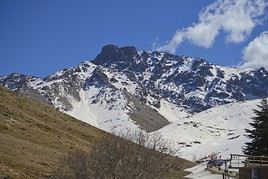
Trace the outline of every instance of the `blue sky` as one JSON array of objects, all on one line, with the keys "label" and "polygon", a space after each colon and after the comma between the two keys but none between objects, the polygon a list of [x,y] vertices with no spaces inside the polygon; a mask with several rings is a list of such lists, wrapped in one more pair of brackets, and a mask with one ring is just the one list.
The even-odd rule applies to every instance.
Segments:
[{"label": "blue sky", "polygon": [[[182,31],[188,27],[194,26],[193,23],[198,24],[200,11],[216,1],[210,0],[165,0],[161,1],[149,0],[137,0],[133,1],[121,0],[112,1],[110,0],[45,0],[0,0],[0,75],[5,75],[12,72],[16,72],[43,77],[63,68],[74,66],[84,60],[94,59],[104,45],[109,44],[116,44],[120,46],[124,46],[128,45],[135,46],[140,50],[151,50],[153,43],[157,42],[158,46],[162,46],[170,41],[174,35],[177,29]],[[267,17],[261,15],[257,17],[262,23],[256,25],[248,35],[240,43],[231,43],[226,40],[228,33],[224,28],[219,27],[219,35],[217,35],[213,44],[209,47],[201,46],[193,42],[193,38],[184,35],[185,40],[177,45],[175,53],[179,55],[186,55],[206,58],[212,63],[226,66],[239,64],[242,59],[243,49],[260,34],[268,29]]]}]

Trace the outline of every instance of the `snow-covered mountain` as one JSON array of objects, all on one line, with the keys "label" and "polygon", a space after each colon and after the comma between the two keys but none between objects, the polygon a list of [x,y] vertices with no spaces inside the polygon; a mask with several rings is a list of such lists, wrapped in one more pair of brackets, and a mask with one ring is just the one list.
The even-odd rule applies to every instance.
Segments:
[{"label": "snow-covered mountain", "polygon": [[[35,98],[39,100],[43,100],[52,105],[57,109],[73,116],[92,125],[107,131],[112,131],[117,130],[121,131],[143,129],[150,132],[169,124],[169,121],[166,119],[155,110],[140,101],[133,95],[123,88],[124,84],[123,82],[113,83],[114,78],[110,76],[112,72],[108,69],[96,65],[90,62],[82,62],[79,66],[57,72],[43,79],[14,73],[0,78],[1,84],[13,91],[18,91]],[[118,80],[124,77],[117,73]],[[130,80],[126,76],[125,84]]]},{"label": "snow-covered mountain", "polygon": [[[252,115],[251,111],[252,105],[247,106],[247,100],[260,99],[268,96],[268,73],[264,68],[256,69],[246,69],[231,67],[223,67],[212,64],[204,59],[185,56],[179,56],[161,52],[138,51],[135,47],[120,47],[113,45],[108,45],[103,47],[100,54],[93,61],[85,61],[73,68],[65,69],[43,78],[14,73],[0,78],[0,84],[11,90],[20,92],[53,105],[57,109],[104,130],[109,131],[115,130],[120,131],[142,129],[148,132],[158,131],[168,138],[175,141],[181,148],[182,155],[189,159],[188,152],[195,150],[195,146],[201,146],[213,141],[219,144],[228,146],[230,142],[243,138],[242,133]],[[183,134],[191,132],[189,136]],[[247,109],[244,113],[242,109]]]}]

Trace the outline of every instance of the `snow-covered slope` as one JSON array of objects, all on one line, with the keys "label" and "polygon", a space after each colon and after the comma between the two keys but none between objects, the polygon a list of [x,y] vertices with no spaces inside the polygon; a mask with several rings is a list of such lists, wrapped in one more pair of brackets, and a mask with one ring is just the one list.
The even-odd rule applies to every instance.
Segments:
[{"label": "snow-covered slope", "polygon": [[184,178],[191,179],[221,179],[223,178],[222,175],[216,174],[211,173],[210,171],[206,170],[207,165],[206,163],[203,163],[199,164],[191,168],[185,170],[191,173]]},{"label": "snow-covered slope", "polygon": [[[225,158],[229,158],[231,153],[241,153],[243,145],[248,140],[246,136],[244,136],[246,128],[250,128],[249,122],[251,122],[254,115],[253,110],[260,101],[261,100],[253,100],[249,101],[239,102],[218,106],[201,112],[196,114],[178,119],[170,124],[153,133],[160,133],[164,138],[168,140],[178,149],[179,149],[178,156],[185,158],[189,160],[197,160],[206,156],[216,153],[220,155]],[[174,109],[174,106],[170,107]]]},{"label": "snow-covered slope", "polygon": [[190,115],[189,111],[185,110],[183,107],[179,107],[176,105],[172,103],[165,100],[166,99],[161,99],[160,103],[160,107],[159,108],[155,108],[157,111],[171,122],[174,122],[178,120],[186,117]]},{"label": "snow-covered slope", "polygon": [[[101,96],[100,101],[96,101],[93,103],[89,103],[93,98],[99,94],[99,89],[94,87],[93,87],[88,90],[81,90],[79,94],[81,99],[82,100],[78,101],[72,98],[70,101],[73,107],[72,110],[65,112],[68,114],[81,120],[97,127],[106,131],[116,131],[114,130],[121,131],[136,130],[140,127],[134,123],[136,122],[132,120],[128,114],[130,107],[128,109],[128,101],[125,97],[123,93],[119,91],[112,91],[112,89],[107,89],[110,91],[105,91],[105,94],[111,94],[109,95]],[[111,93],[116,93],[117,97],[117,100],[113,100],[114,94],[112,96]],[[111,103],[112,100],[113,106],[106,103],[110,102]]]}]

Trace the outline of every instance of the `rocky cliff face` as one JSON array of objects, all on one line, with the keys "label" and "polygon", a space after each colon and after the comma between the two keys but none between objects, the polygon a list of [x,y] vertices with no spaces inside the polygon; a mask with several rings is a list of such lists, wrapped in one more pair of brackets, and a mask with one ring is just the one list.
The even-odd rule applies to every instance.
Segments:
[{"label": "rocky cliff face", "polygon": [[[92,61],[86,61],[73,68],[62,70],[42,79],[37,77],[23,75],[14,73],[0,78],[0,84],[13,91],[17,91],[47,102],[62,111],[72,115],[103,129],[109,131],[116,129],[125,130],[135,128],[141,128],[147,131],[154,131],[168,124],[169,120],[157,112],[162,107],[161,102],[163,101],[176,106],[189,113],[199,112],[212,107],[232,102],[268,97],[268,73],[264,68],[256,69],[244,69],[228,67],[221,67],[210,63],[204,59],[184,56],[179,56],[161,52],[137,51],[136,47],[124,47],[120,48],[114,45],[107,45],[102,49],[100,54]],[[80,112],[79,109],[85,109]]]},{"label": "rocky cliff face", "polygon": [[113,45],[108,45],[103,48],[101,53],[92,61],[93,63],[114,71],[117,73],[122,73],[137,84],[137,90],[135,90],[135,94],[140,100],[159,107],[159,100],[163,98],[179,106],[183,106],[193,112],[199,112],[205,109],[219,105],[235,101],[240,101],[258,98],[268,97],[268,83],[267,72],[264,68],[256,69],[245,69],[222,67],[211,64],[205,60],[200,58],[194,58],[183,56],[178,56],[166,53],[158,52],[145,52],[147,51],[137,52],[136,47],[126,47],[120,48]]}]

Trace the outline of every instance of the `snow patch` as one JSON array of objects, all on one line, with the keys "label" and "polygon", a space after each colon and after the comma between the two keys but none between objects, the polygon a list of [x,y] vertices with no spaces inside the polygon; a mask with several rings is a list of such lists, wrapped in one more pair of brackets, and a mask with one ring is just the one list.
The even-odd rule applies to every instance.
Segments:
[{"label": "snow patch", "polygon": [[64,112],[78,119],[96,127],[98,127],[97,121],[98,122],[97,118],[91,110],[90,106],[88,102],[88,97],[87,93],[83,90],[80,90],[79,94],[80,96],[80,101],[75,100],[73,97],[69,96],[68,96],[70,103],[71,101],[72,106],[72,110],[70,111],[69,111]]}]

